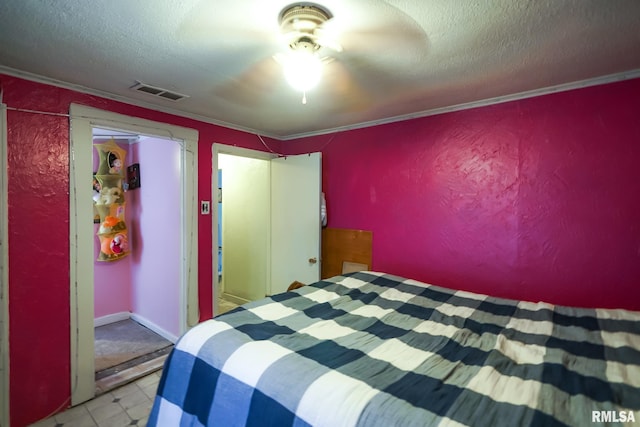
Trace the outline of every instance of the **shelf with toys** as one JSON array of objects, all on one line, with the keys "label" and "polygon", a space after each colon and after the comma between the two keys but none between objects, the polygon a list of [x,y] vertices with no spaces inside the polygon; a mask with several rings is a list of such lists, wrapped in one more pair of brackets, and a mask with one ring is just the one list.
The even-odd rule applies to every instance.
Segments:
[{"label": "shelf with toys", "polygon": [[125,221],[125,201],[123,183],[125,170],[124,165],[126,152],[116,144],[113,139],[105,143],[94,144],[99,156],[99,165],[95,177],[99,191],[94,197],[95,208],[100,218],[100,224],[97,234],[100,241],[100,252],[97,261],[115,261],[128,255],[129,251],[127,228]]}]

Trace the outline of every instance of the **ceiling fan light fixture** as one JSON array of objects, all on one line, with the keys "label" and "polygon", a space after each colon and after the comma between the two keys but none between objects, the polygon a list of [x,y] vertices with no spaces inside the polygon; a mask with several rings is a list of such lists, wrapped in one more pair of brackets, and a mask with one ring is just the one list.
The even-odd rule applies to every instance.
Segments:
[{"label": "ceiling fan light fixture", "polygon": [[284,74],[287,81],[293,88],[299,91],[304,92],[311,90],[319,83],[322,75],[323,64],[320,58],[313,52],[305,50],[293,50],[282,57]]},{"label": "ceiling fan light fixture", "polygon": [[333,17],[328,10],[316,4],[307,2],[286,6],[279,15],[279,21],[281,32],[288,44],[290,49],[286,54],[280,56],[279,61],[283,67],[285,79],[295,89],[303,93],[303,103],[306,103],[306,92],[314,88],[321,80],[325,60],[319,57],[318,52],[322,47],[319,41],[318,32],[322,25]]}]

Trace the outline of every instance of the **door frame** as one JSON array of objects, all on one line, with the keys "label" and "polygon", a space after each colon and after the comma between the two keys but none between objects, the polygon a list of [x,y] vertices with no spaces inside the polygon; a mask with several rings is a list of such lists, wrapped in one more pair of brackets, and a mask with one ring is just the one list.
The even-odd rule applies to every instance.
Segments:
[{"label": "door frame", "polygon": [[197,236],[198,214],[197,202],[198,130],[127,116],[77,104],[70,104],[70,129],[69,190],[70,208],[69,212],[70,240],[70,290],[71,404],[76,405],[94,397],[95,393],[94,350],[94,260],[93,256],[94,238],[93,213],[90,201],[92,196],[90,187],[87,183],[92,174],[93,154],[92,131],[94,127],[151,136],[181,142],[182,196],[180,214],[182,227],[180,304],[181,334],[198,322],[197,274],[198,258]]},{"label": "door frame", "polygon": [[[218,284],[217,275],[217,251],[213,251],[213,246],[217,247],[218,237],[218,225],[219,221],[217,208],[218,175],[219,162],[218,155],[224,154],[269,161],[279,156],[273,153],[238,147],[217,143],[213,143],[212,148],[212,192],[211,196],[212,228],[212,261],[212,274],[213,279],[212,288],[212,298],[213,316],[217,315],[219,311],[219,298],[217,284]],[[271,266],[270,257],[270,253],[267,253],[267,277],[270,277],[270,270]],[[270,242],[270,230],[268,230],[268,239]],[[224,248],[223,250],[223,258],[224,256]],[[269,282],[268,287],[271,287]]]},{"label": "door frame", "polygon": [[0,202],[0,316],[0,393],[0,426],[9,426],[10,409],[9,398],[9,337],[8,266],[8,182],[7,134],[6,115],[6,105],[0,103],[0,190],[2,195]]}]

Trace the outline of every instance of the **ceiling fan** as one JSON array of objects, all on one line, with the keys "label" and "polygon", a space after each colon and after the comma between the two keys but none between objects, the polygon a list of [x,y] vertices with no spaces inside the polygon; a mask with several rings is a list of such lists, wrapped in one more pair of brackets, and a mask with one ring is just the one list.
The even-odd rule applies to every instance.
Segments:
[{"label": "ceiling fan", "polygon": [[338,42],[328,37],[322,26],[333,17],[327,9],[315,4],[308,3],[306,4],[295,4],[285,7],[280,14],[279,18],[280,30],[290,49],[288,53],[277,53],[273,58],[282,65],[286,80],[292,87],[303,93],[302,103],[306,104],[306,92],[317,85],[321,77],[323,66],[332,60],[331,56],[320,57],[318,52],[324,45],[340,53],[343,49]]},{"label": "ceiling fan", "polygon": [[[302,93],[302,103],[306,102],[307,94],[314,92],[313,108],[323,111],[354,113],[371,108],[373,97],[390,95],[384,91],[388,82],[394,79],[401,70],[411,68],[427,46],[427,37],[424,31],[411,16],[386,1],[378,0],[323,0],[328,6],[308,2],[284,3],[280,1],[266,2],[262,0],[234,0],[233,6],[221,8],[212,0],[195,0],[194,6],[182,18],[178,36],[198,54],[208,58],[215,82],[213,89],[214,95],[240,108],[253,108],[257,102],[268,103],[296,112],[292,105],[281,105],[287,89],[279,85],[286,83],[294,88],[293,93]],[[274,10],[274,3],[283,5]]]}]

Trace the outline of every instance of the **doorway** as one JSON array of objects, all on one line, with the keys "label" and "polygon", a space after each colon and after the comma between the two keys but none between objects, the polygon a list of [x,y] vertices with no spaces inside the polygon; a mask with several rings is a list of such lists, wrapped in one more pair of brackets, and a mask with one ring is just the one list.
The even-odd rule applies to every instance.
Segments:
[{"label": "doorway", "polygon": [[[94,216],[94,337],[96,391],[102,393],[160,368],[167,355],[180,333],[180,252],[181,228],[179,202],[181,198],[181,143],[168,139],[93,127]],[[113,170],[115,175],[105,174],[108,156],[115,157],[118,153],[121,167]],[[111,205],[104,204],[114,191],[121,196]],[[123,242],[112,250],[109,244],[119,238]],[[119,212],[121,221],[114,224],[113,214]],[[133,176],[126,177],[130,167]]]},{"label": "doorway", "polygon": [[[274,154],[213,143],[212,163],[213,169],[212,177],[214,193],[212,199],[216,201],[218,188],[222,188],[222,203],[223,209],[228,199],[238,197],[239,206],[253,206],[244,210],[252,210],[259,218],[237,225],[237,232],[225,229],[226,220],[224,211],[220,222],[218,209],[213,209],[213,242],[221,242],[222,263],[221,280],[214,283],[213,296],[214,316],[220,314],[221,296],[235,286],[244,286],[245,280],[229,283],[232,278],[225,274],[226,257],[238,257],[237,263],[245,270],[255,270],[252,289],[236,290],[250,296],[247,300],[284,292],[293,281],[309,284],[320,279],[320,249],[321,153],[279,157]],[[251,171],[250,175],[260,176],[252,183],[240,184],[245,188],[257,186],[260,194],[256,196],[254,191],[235,191],[232,197],[224,167],[220,176],[217,172],[229,157],[234,157],[238,163],[263,164],[266,173]],[[253,238],[256,242],[248,253],[246,249],[234,255],[230,246],[244,240],[247,248]],[[214,277],[218,277],[218,266],[214,264]],[[241,195],[246,195],[252,200],[242,200]],[[219,234],[227,237],[219,240]],[[244,215],[241,208],[239,215]],[[246,175],[240,172],[237,176]],[[222,227],[217,227],[221,221]]]},{"label": "doorway", "polygon": [[71,121],[70,192],[70,253],[71,363],[71,402],[74,406],[95,396],[94,323],[95,316],[94,299],[94,248],[96,236],[94,231],[92,197],[87,181],[92,176],[93,156],[92,134],[95,128],[170,140],[179,144],[179,164],[169,164],[166,168],[179,168],[181,197],[173,202],[172,209],[178,212],[180,223],[178,230],[157,230],[163,233],[179,236],[176,243],[179,247],[179,286],[173,298],[178,300],[176,335],[180,335],[198,322],[197,281],[197,211],[196,207],[197,175],[197,131],[167,124],[125,116],[88,107],[72,104],[70,110]]},{"label": "doorway", "polygon": [[213,159],[214,180],[213,187],[218,193],[214,199],[219,203],[218,209],[214,209],[214,234],[214,242],[218,242],[218,253],[217,278],[214,291],[214,315],[221,314],[238,305],[257,299],[264,298],[267,292],[269,274],[270,214],[270,160],[276,156],[268,153],[215,144]]}]

